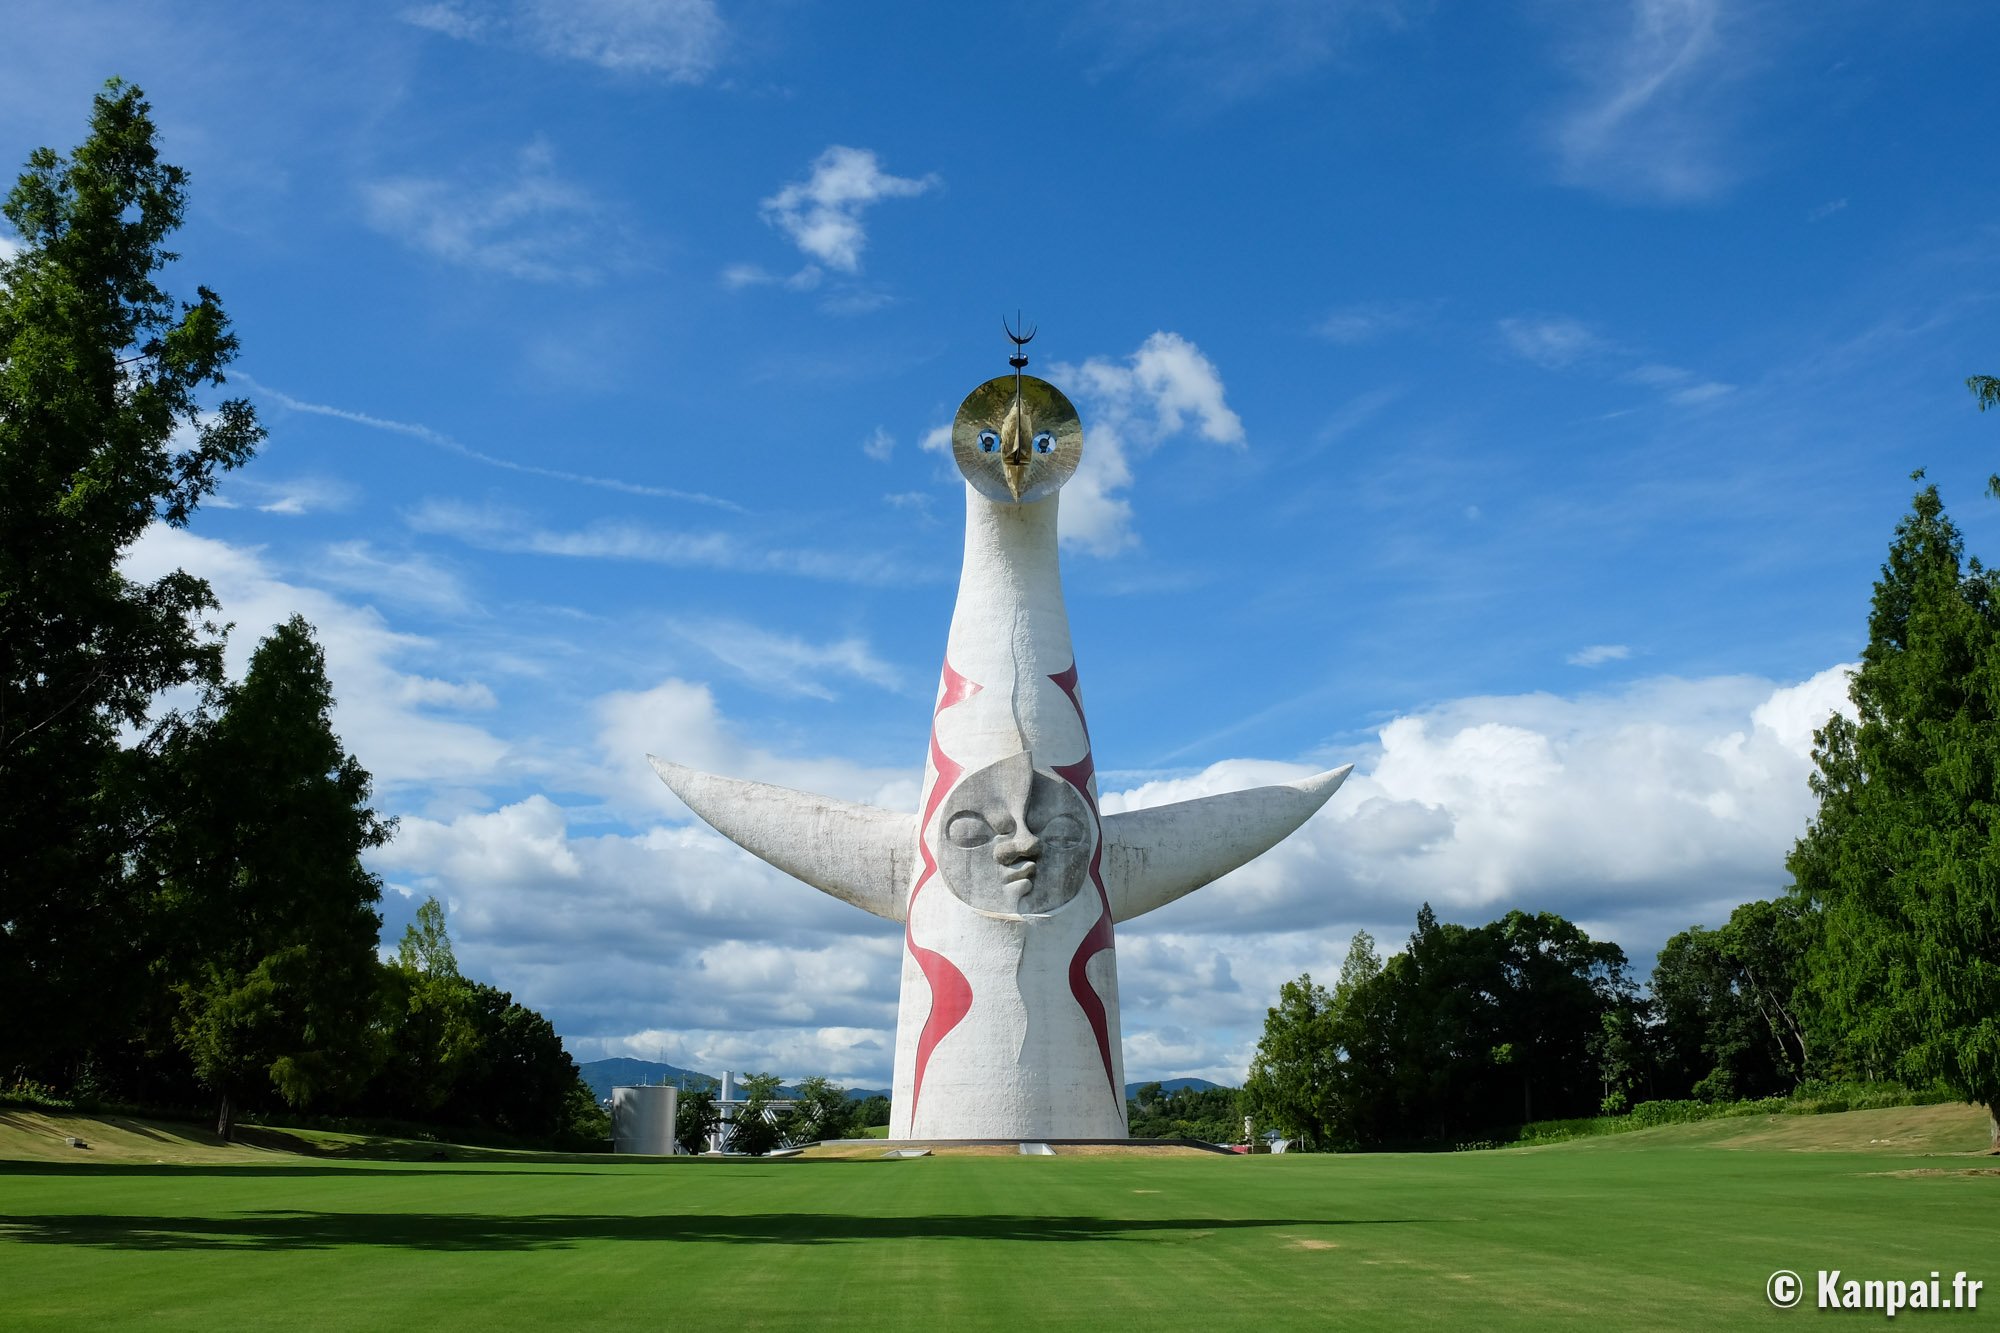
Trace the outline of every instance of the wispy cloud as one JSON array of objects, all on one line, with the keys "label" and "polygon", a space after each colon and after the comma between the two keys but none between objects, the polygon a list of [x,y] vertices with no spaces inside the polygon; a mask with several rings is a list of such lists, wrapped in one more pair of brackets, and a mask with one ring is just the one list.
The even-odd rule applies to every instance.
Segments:
[{"label": "wispy cloud", "polygon": [[1819,222],[1844,210],[1850,205],[1847,197],[1841,197],[1821,204],[1810,210],[1807,215],[1807,221],[1813,223]]},{"label": "wispy cloud", "polygon": [[524,0],[478,5],[462,0],[437,0],[407,9],[400,16],[406,22],[458,40],[506,44],[551,57],[587,62],[617,72],[661,77],[677,83],[700,83],[713,72],[726,46],[729,32],[714,0]]},{"label": "wispy cloud", "polygon": [[1693,406],[1713,401],[1734,392],[1735,385],[1702,378],[1682,367],[1658,363],[1649,363],[1640,366],[1622,376],[1623,380],[1661,389],[1671,403],[1681,406]]},{"label": "wispy cloud", "polygon": [[1514,354],[1548,370],[1562,370],[1583,366],[1606,378],[1655,390],[1668,402],[1679,407],[1696,407],[1735,393],[1735,385],[1701,376],[1687,368],[1656,361],[1641,361],[1639,350],[1606,337],[1585,323],[1565,315],[1526,315],[1501,319],[1496,323],[1506,347]]},{"label": "wispy cloud", "polygon": [[8,235],[0,232],[0,264],[11,260],[21,253],[22,247],[19,241]]},{"label": "wispy cloud", "polygon": [[1729,89],[1750,57],[1747,36],[1731,27],[1724,0],[1631,0],[1623,6],[1587,4],[1573,7],[1585,27],[1569,39],[1563,58],[1585,89],[1555,122],[1553,141],[1565,181],[1615,194],[1676,202],[1712,196],[1728,184],[1734,173],[1725,156],[1726,126],[1732,112]]},{"label": "wispy cloud", "polygon": [[1593,668],[1609,662],[1630,659],[1631,653],[1629,646],[1620,644],[1604,644],[1588,646],[1568,655],[1565,660],[1569,665],[1587,668]]},{"label": "wispy cloud", "polygon": [[326,546],[311,572],[317,581],[374,596],[387,602],[451,614],[463,614],[471,608],[473,602],[457,573],[430,557],[414,553],[384,555],[365,540],[351,540]]},{"label": "wispy cloud", "polygon": [[539,526],[525,514],[501,508],[434,499],[405,515],[409,527],[419,532],[452,537],[482,550],[572,558],[634,561],[678,567],[789,575],[839,582],[889,584],[938,577],[881,554],[777,547],[719,532],[686,532],[626,521],[603,521],[567,531]]},{"label": "wispy cloud", "polygon": [[818,266],[810,265],[790,275],[776,274],[756,264],[739,263],[726,266],[719,275],[723,285],[731,290],[762,286],[781,286],[789,290],[808,291],[817,288],[824,279],[824,272]]},{"label": "wispy cloud", "polygon": [[777,694],[831,700],[837,697],[831,682],[842,677],[893,691],[901,688],[901,678],[894,668],[877,657],[865,639],[853,636],[818,644],[795,635],[777,633],[744,622],[732,620],[672,621],[672,631],[708,654],[748,683]]},{"label": "wispy cloud", "polygon": [[1143,71],[1184,99],[1190,92],[1221,102],[1254,96],[1281,83],[1316,71],[1340,58],[1367,27],[1401,28],[1407,6],[1394,0],[1241,0],[1220,5],[1208,0],[1091,0],[1075,7],[1069,38],[1095,49],[1097,73]]},{"label": "wispy cloud", "polygon": [[364,213],[371,227],[407,245],[447,262],[536,282],[594,283],[625,263],[625,251],[596,201],[580,187],[562,179],[555,173],[553,149],[538,139],[520,151],[511,169],[496,180],[396,175],[362,184]]},{"label": "wispy cloud", "polygon": [[1384,337],[1420,328],[1434,318],[1442,303],[1434,299],[1356,303],[1336,308],[1315,325],[1313,331],[1319,336],[1340,344],[1351,345],[1374,341]]},{"label": "wispy cloud", "polygon": [[861,445],[862,452],[869,458],[878,462],[888,462],[893,455],[896,441],[883,427],[877,426]]},{"label": "wispy cloud", "polygon": [[269,514],[291,516],[345,509],[353,503],[356,493],[352,485],[337,479],[321,477],[299,477],[281,480],[233,476],[224,484],[224,490],[205,502],[220,509],[252,509]]},{"label": "wispy cloud", "polygon": [[761,204],[763,216],[791,240],[812,261],[843,274],[858,274],[868,237],[862,219],[866,210],[885,199],[916,197],[940,183],[934,174],[912,179],[886,173],[874,151],[833,144],[816,158],[807,181],[790,183]]},{"label": "wispy cloud", "polygon": [[1555,369],[1567,367],[1584,358],[1607,349],[1610,345],[1586,324],[1567,316],[1516,316],[1498,320],[1498,328],[1507,347],[1516,355],[1546,368]]},{"label": "wispy cloud", "polygon": [[258,395],[294,411],[336,419],[417,439],[453,454],[490,467],[628,494],[683,501],[740,513],[744,508],[732,501],[700,493],[542,467],[493,456],[467,446],[446,434],[421,424],[397,421],[346,409],[303,401],[259,383],[240,370],[231,370],[232,379],[243,383]]}]

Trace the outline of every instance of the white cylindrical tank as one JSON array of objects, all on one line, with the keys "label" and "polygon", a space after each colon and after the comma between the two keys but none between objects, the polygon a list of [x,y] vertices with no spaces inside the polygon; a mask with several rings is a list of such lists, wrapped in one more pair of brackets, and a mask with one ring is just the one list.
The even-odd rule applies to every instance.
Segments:
[{"label": "white cylindrical tank", "polygon": [[677,1089],[670,1086],[629,1086],[613,1088],[612,1097],[612,1137],[614,1153],[670,1155],[680,1151],[674,1137],[677,1111]]}]

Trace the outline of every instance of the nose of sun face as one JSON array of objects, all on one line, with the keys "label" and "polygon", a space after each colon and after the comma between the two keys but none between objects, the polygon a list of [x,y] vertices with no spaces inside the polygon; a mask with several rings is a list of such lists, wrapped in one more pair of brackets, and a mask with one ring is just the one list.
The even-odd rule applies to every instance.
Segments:
[{"label": "nose of sun face", "polygon": [[1030,860],[1039,854],[1041,846],[1041,839],[1023,823],[1018,825],[1014,833],[1005,837],[994,839],[994,857],[1002,866],[1011,866],[1024,860]]},{"label": "nose of sun face", "polygon": [[1009,411],[1002,424],[1000,435],[1003,470],[1006,482],[1015,499],[1019,499],[1027,483],[1029,467],[1033,457],[1031,444],[1034,434],[1031,417],[1025,405],[1017,401]]}]

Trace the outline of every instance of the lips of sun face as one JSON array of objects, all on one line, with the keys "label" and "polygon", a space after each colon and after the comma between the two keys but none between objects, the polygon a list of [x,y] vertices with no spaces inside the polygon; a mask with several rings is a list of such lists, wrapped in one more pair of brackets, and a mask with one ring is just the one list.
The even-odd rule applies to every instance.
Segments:
[{"label": "lips of sun face", "polygon": [[969,394],[957,411],[952,430],[953,454],[964,477],[986,498],[1005,503],[1030,503],[1050,496],[1074,474],[1082,453],[1082,429],[1075,408],[1058,389],[1037,377],[1007,375],[988,381]]},{"label": "lips of sun face", "polygon": [[953,895],[981,912],[1013,917],[1047,914],[1074,899],[1083,884],[1094,840],[1093,825],[1083,798],[1066,782],[1036,770],[1024,751],[966,776],[945,803],[939,845],[941,872]]}]

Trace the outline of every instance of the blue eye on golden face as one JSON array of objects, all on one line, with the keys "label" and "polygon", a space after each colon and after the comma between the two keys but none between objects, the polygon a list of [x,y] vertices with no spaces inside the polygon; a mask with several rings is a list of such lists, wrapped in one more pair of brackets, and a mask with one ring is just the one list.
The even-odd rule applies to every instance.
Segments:
[{"label": "blue eye on golden face", "polygon": [[981,449],[985,452],[993,452],[998,448],[999,438],[997,432],[990,430],[982,430],[979,435]]},{"label": "blue eye on golden face", "polygon": [[1044,431],[1035,435],[1033,439],[1033,446],[1037,453],[1046,454],[1051,452],[1054,446],[1054,437],[1050,432]]}]

